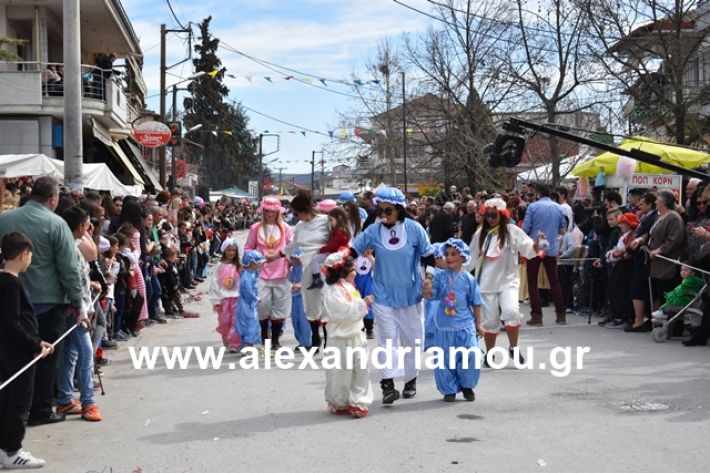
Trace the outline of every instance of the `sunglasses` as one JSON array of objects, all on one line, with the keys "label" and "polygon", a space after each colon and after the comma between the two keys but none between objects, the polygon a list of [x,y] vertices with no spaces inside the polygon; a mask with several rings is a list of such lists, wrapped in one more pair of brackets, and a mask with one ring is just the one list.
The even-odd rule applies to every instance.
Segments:
[{"label": "sunglasses", "polygon": [[706,206],[708,205],[708,201],[702,200],[703,201],[699,201],[698,200],[697,205],[702,205]]},{"label": "sunglasses", "polygon": [[384,207],[377,207],[376,212],[377,216],[381,216],[383,215],[390,216],[394,213],[395,209],[392,207],[382,208]]},{"label": "sunglasses", "polygon": [[485,218],[489,220],[494,220],[498,217],[498,213],[497,212],[495,213],[485,213]]}]

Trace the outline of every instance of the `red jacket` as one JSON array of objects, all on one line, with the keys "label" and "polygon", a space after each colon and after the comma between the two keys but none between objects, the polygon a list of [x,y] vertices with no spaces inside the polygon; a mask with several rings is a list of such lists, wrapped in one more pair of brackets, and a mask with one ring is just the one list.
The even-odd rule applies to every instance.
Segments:
[{"label": "red jacket", "polygon": [[319,251],[319,253],[331,253],[335,252],[344,247],[347,247],[349,243],[349,239],[347,233],[341,229],[337,228],[332,230],[329,236],[329,238],[325,246],[322,247]]}]

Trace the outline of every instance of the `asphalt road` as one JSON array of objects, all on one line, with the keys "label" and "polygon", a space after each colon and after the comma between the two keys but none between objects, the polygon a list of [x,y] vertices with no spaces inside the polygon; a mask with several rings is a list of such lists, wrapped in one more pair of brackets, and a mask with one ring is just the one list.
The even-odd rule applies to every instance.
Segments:
[{"label": "asphalt road", "polygon": [[[97,397],[105,421],[90,424],[75,416],[60,424],[29,428],[24,447],[48,462],[46,472],[212,472],[255,471],[324,472],[329,471],[422,472],[707,472],[710,419],[710,347],[689,349],[676,340],[655,344],[648,334],[631,334],[586,324],[586,319],[571,314],[569,326],[555,327],[552,309],[545,309],[544,327],[522,330],[521,345],[535,348],[536,364],[547,359],[554,346],[589,346],[582,369],[573,371],[566,377],[554,377],[548,370],[486,369],[482,374],[475,402],[444,403],[434,384],[433,371],[420,372],[418,396],[387,407],[381,405],[377,372],[371,370],[376,397],[368,418],[358,419],[328,415],[323,398],[324,372],[313,370],[200,370],[194,361],[187,370],[134,370],[126,347],[182,346],[217,347],[222,345],[214,329],[217,321],[206,300],[187,306],[202,313],[202,318],[178,320],[145,329],[137,339],[124,343],[119,350],[105,353],[112,363],[103,370],[106,395]],[[287,327],[285,345],[296,346],[291,328]],[[226,362],[238,362],[238,355],[225,355]]]}]

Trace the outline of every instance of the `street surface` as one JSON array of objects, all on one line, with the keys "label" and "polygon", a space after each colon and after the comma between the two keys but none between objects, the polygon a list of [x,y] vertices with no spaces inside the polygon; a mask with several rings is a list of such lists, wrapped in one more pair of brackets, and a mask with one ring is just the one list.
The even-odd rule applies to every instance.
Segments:
[{"label": "street surface", "polygon": [[[489,369],[483,371],[475,402],[444,403],[436,389],[432,371],[420,371],[417,397],[385,407],[381,404],[378,374],[371,370],[375,399],[368,418],[359,419],[329,415],[323,397],[325,372],[312,370],[199,370],[195,359],[188,370],[166,370],[161,362],[156,370],[134,370],[127,348],[145,346],[218,347],[222,344],[215,331],[216,319],[205,296],[201,303],[187,303],[187,309],[200,311],[202,318],[175,320],[143,330],[138,338],[122,344],[119,350],[105,353],[112,363],[102,370],[106,396],[96,395],[105,421],[90,424],[75,416],[60,424],[28,428],[25,448],[47,461],[46,472],[255,472],[259,471],[320,472],[552,472],[707,472],[707,445],[710,428],[710,348],[684,348],[677,339],[655,344],[648,333],[628,333],[587,324],[585,318],[568,314],[569,326],[555,327],[552,308],[545,309],[544,327],[522,330],[521,346],[535,348],[536,364],[547,359],[554,346],[590,346],[581,371],[573,369],[568,377],[553,377],[548,370]],[[285,346],[296,347],[290,325],[283,340]],[[227,354],[224,361],[239,362],[239,355]],[[504,334],[498,341],[507,348]],[[207,282],[197,290],[206,293]]]}]

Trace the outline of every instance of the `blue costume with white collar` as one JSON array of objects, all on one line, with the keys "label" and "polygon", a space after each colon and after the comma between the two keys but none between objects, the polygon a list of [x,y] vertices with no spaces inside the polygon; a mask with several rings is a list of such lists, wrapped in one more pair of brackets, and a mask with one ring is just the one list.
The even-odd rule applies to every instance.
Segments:
[{"label": "blue costume with white collar", "polygon": [[[419,266],[421,257],[433,254],[433,248],[423,227],[417,221],[406,219],[402,222],[398,222],[392,229],[388,229],[380,222],[372,224],[352,242],[351,246],[360,254],[364,253],[366,249],[375,249],[376,269],[373,276],[374,282],[373,292],[376,302],[389,307],[400,308],[411,306],[421,301],[422,293],[422,282]],[[389,245],[388,240],[397,237],[400,241],[395,245]]]},{"label": "blue costume with white collar", "polygon": [[[251,345],[258,345],[261,343],[259,318],[257,313],[258,295],[259,269],[247,268],[243,271],[240,280],[240,297],[237,305],[236,314],[236,320],[234,329],[241,337],[241,348],[248,344]],[[243,263],[246,268],[253,263],[259,263],[264,261],[264,257],[258,251],[252,250],[246,252],[243,258]]]},{"label": "blue costume with white collar", "polygon": [[[391,357],[395,365],[381,370],[383,394],[394,390],[393,378],[403,374],[407,383],[414,382],[418,374],[414,352],[415,348],[423,341],[422,280],[420,269],[420,258],[433,254],[433,248],[423,227],[417,221],[405,219],[389,227],[380,222],[372,224],[350,244],[360,255],[369,249],[373,249],[375,257],[375,270],[373,276],[373,293],[375,301],[372,306],[377,326],[378,346],[386,349],[388,341],[391,341]],[[403,193],[395,188],[385,188],[377,191],[374,200],[375,204],[386,203],[394,205],[398,212],[404,212],[405,197]],[[409,347],[412,351],[404,355],[403,366],[404,372],[399,368],[396,347]],[[380,353],[379,361],[384,364],[385,353]],[[416,389],[411,384],[409,389]]]},{"label": "blue costume with white collar", "polygon": [[[434,371],[437,388],[441,394],[457,394],[463,388],[476,388],[480,375],[480,370],[475,367],[475,355],[470,351],[468,355],[468,366],[465,370],[462,364],[464,353],[456,353],[456,369],[449,368],[449,348],[479,348],[475,325],[475,317],[470,307],[482,305],[481,295],[475,277],[463,269],[457,272],[447,269],[436,273],[432,286],[432,299],[440,302],[434,319],[435,331],[433,346],[441,348],[444,353],[445,368],[438,368]],[[443,245],[456,247],[464,257],[468,257],[468,248],[457,244],[462,240],[450,239]]]}]

